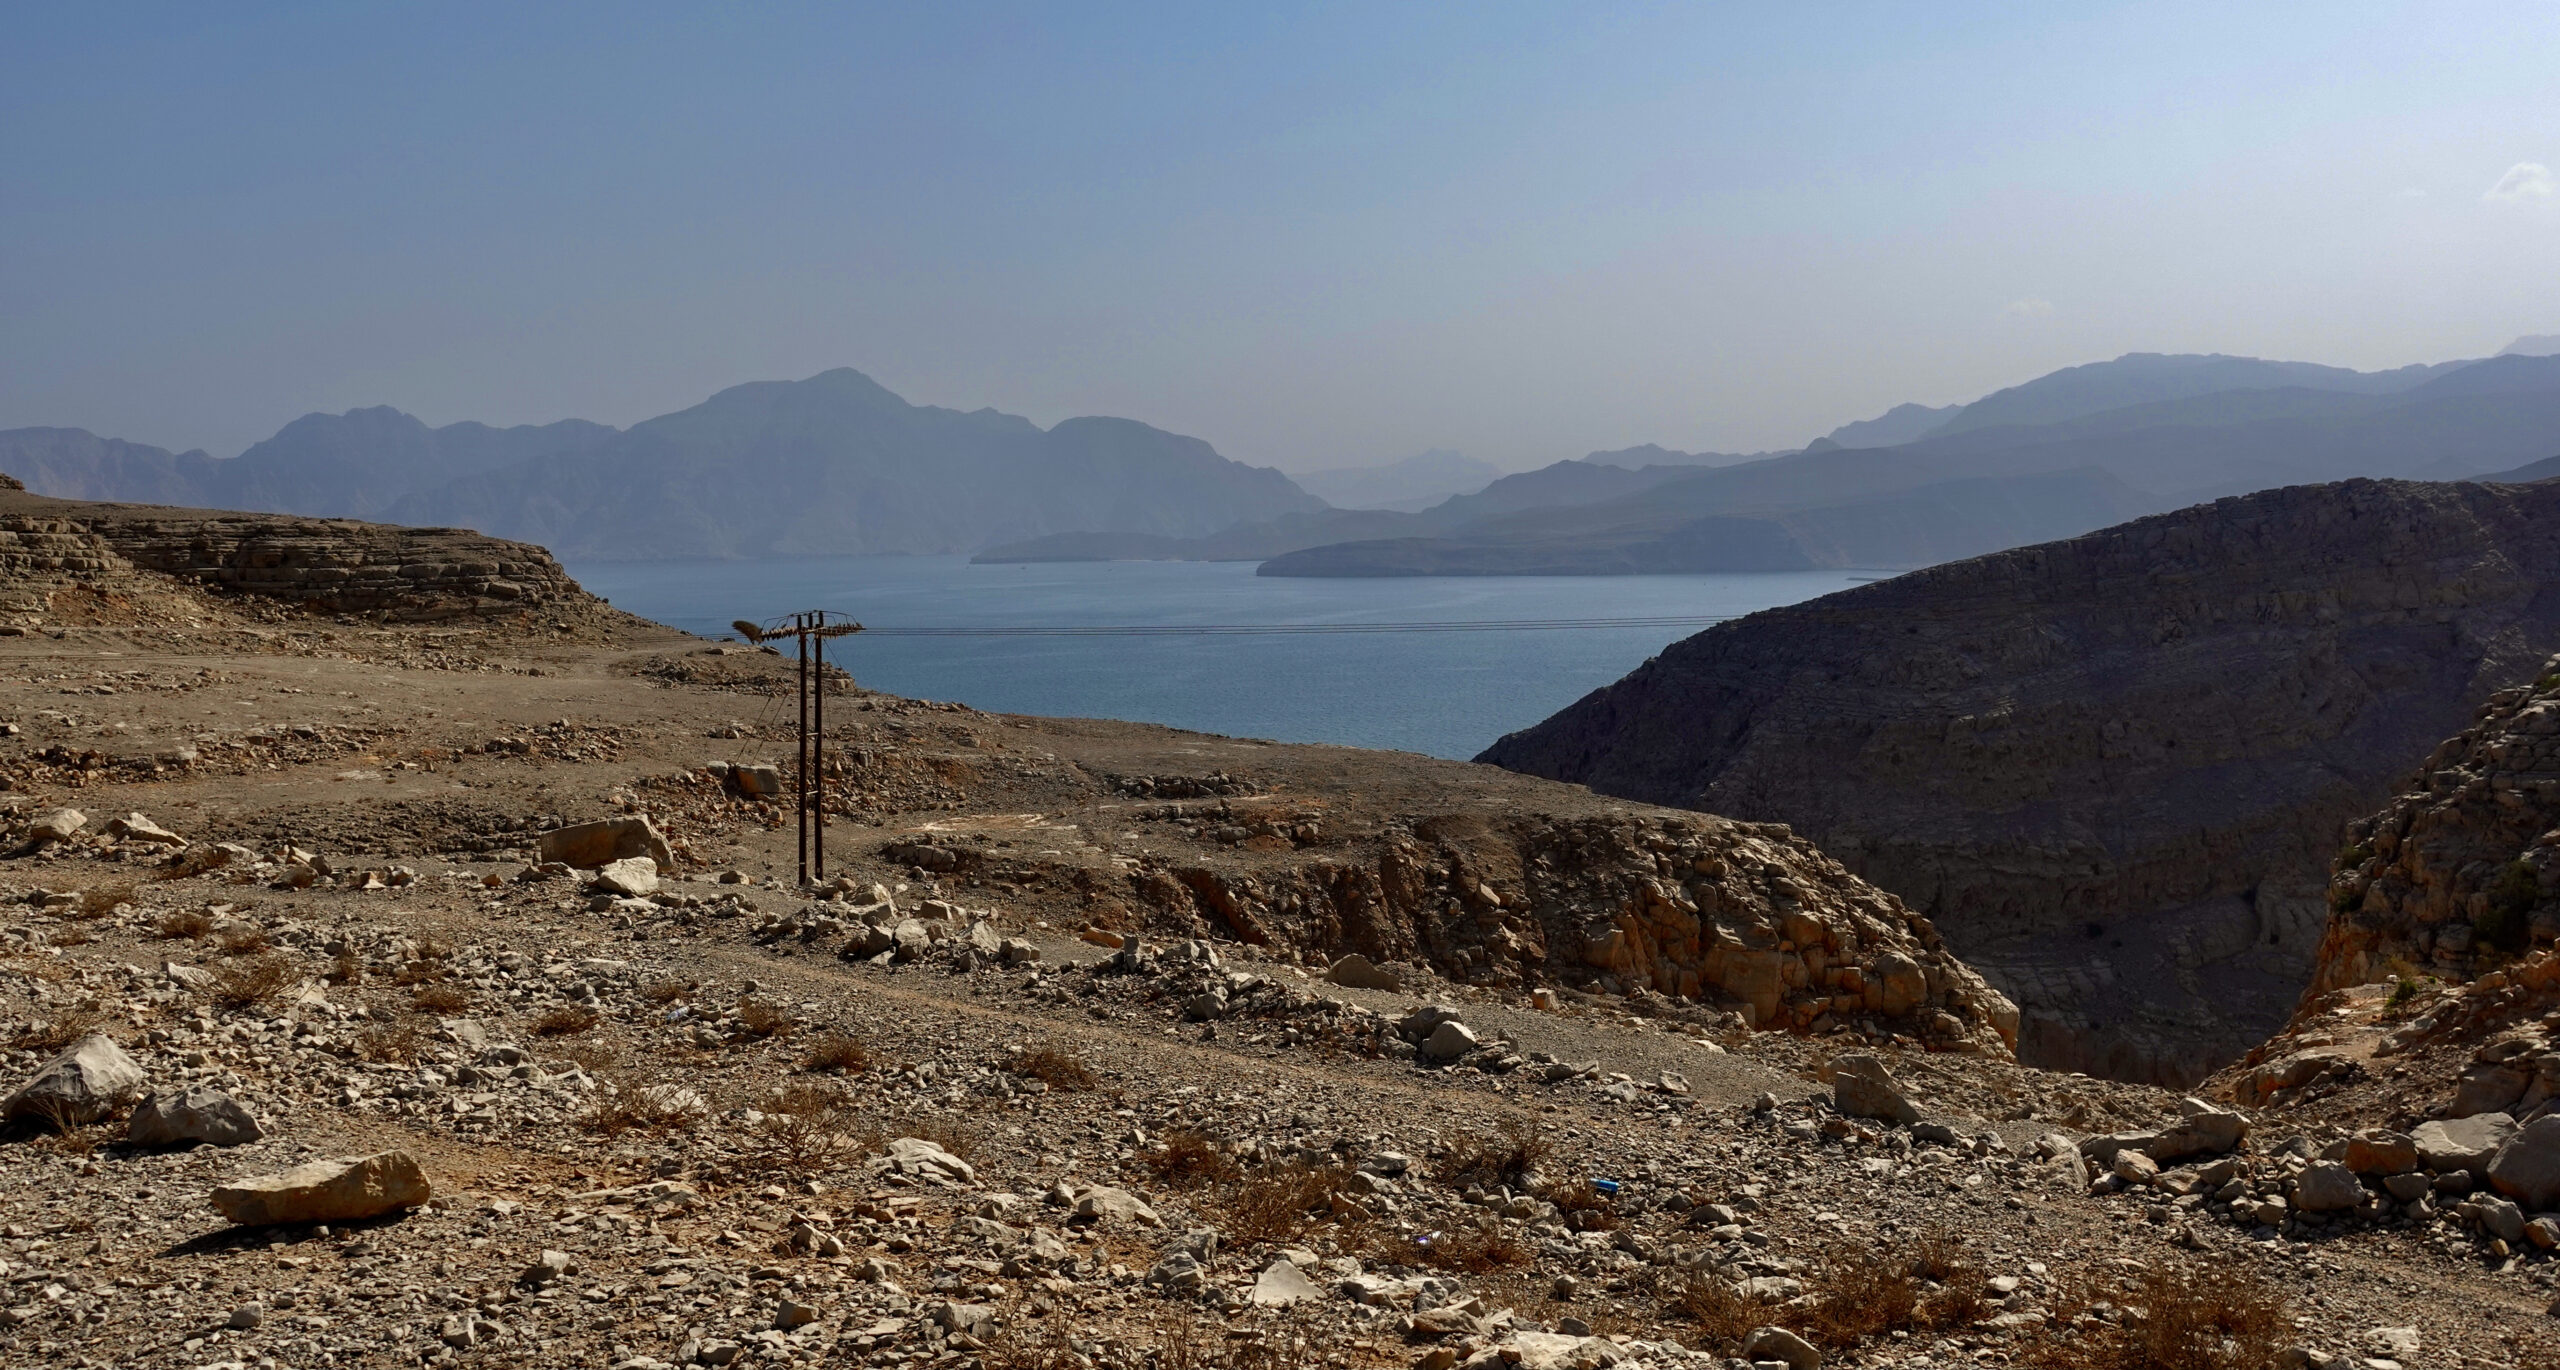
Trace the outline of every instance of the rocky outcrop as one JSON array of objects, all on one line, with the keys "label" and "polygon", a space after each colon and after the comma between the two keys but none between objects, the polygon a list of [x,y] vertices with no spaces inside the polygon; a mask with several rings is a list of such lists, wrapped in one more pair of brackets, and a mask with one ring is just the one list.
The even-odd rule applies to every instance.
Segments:
[{"label": "rocky outcrop", "polygon": [[1930,923],[1782,826],[1678,815],[1584,818],[1520,813],[1497,818],[1453,814],[1411,817],[1377,846],[1373,863],[1318,855],[1244,871],[1203,866],[1132,872],[1128,897],[1149,908],[1154,925],[1211,931],[1333,958],[1356,952],[1376,962],[1421,962],[1465,983],[1507,987],[1556,984],[1629,997],[1639,1008],[1688,1006],[1730,1011],[1755,1028],[1827,1035],[1838,1029],[1867,1040],[2009,1056],[2016,1042],[2017,1009],[1947,949]]},{"label": "rocky outcrop", "polygon": [[2536,945],[2560,941],[2560,658],[2553,658],[2533,683],[2498,691],[2481,709],[2478,721],[2440,745],[2381,812],[2350,825],[2329,886],[2330,917],[2306,1000],[2338,988],[2423,972],[2466,981]]},{"label": "rocky outcrop", "polygon": [[221,591],[290,601],[320,612],[376,614],[410,620],[511,612],[586,595],[545,549],[457,529],[400,527],[343,520],[56,500],[15,491],[0,491],[0,578],[12,591],[154,571]]},{"label": "rocky outcrop", "polygon": [[2325,917],[2326,876],[2346,823],[2380,805],[2411,761],[2460,726],[2480,699],[2533,673],[2560,634],[2560,487],[2353,481],[2228,499],[2068,540],[1934,568],[1714,628],[1676,645],[1620,682],[1488,750],[1482,760],[1624,796],[1791,824],[1857,872],[1929,914],[1958,953],[2019,1001],[2026,1060],[2121,1077],[2186,1084],[2280,1026],[2309,975]]}]

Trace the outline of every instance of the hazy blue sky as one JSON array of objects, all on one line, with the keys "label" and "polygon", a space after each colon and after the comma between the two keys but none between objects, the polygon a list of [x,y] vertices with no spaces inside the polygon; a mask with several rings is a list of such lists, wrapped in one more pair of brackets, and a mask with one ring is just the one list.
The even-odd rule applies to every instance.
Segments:
[{"label": "hazy blue sky", "polygon": [[854,365],[915,401],[1059,417],[1118,413],[1207,438],[1236,458],[1306,470],[1450,445],[1513,466],[1646,441],[1691,448],[1785,447],[1899,401],[1953,402],[2055,367],[2136,350],[2241,352],[2372,367],[2479,354],[2560,320],[2560,6],[2541,4],[1400,5],[1067,6],[684,4],[8,5],[0,26],[0,427],[51,423],[227,455],[304,411],[389,402],[435,422],[645,418],[734,383]]}]

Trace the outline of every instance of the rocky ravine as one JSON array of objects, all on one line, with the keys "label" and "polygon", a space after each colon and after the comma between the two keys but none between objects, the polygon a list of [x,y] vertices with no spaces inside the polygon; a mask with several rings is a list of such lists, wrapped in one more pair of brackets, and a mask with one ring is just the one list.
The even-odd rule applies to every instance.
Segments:
[{"label": "rocky ravine", "polygon": [[2377,808],[2409,764],[2457,728],[2490,691],[2528,676],[2560,638],[2560,487],[2353,481],[2224,500],[2069,540],[1926,570],[1699,633],[1539,726],[1501,740],[1483,760],[1633,798],[1790,823],[1852,869],[1931,914],[1957,951],[2020,1003],[2025,1059],[2127,1078],[2182,1082],[2239,1055],[2280,1025],[2308,977],[2323,921],[2326,873],[2347,821]]}]

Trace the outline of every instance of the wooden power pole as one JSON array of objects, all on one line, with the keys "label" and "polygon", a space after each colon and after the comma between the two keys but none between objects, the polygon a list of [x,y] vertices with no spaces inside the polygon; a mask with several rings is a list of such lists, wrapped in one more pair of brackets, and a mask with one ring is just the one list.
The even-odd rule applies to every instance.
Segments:
[{"label": "wooden power pole", "polygon": [[739,621],[732,625],[753,643],[788,636],[797,640],[797,671],[796,754],[794,776],[799,881],[804,887],[824,878],[823,836],[825,648],[825,640],[863,631],[860,622],[830,619],[828,610],[815,610],[792,614],[787,620],[768,626]]}]

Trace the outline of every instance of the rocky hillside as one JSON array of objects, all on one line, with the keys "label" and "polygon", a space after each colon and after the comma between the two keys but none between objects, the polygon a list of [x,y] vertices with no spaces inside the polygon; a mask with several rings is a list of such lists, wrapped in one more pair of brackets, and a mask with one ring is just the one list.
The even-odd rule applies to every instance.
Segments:
[{"label": "rocky hillside", "polygon": [[0,611],[42,619],[65,590],[93,594],[137,589],[136,576],[151,572],[225,593],[279,600],[332,613],[365,613],[409,620],[500,613],[589,598],[544,549],[454,529],[420,529],[356,522],[125,504],[84,503],[28,494],[11,478],[0,490]]},{"label": "rocky hillside", "polygon": [[2498,691],[2482,707],[2477,721],[2439,746],[2380,813],[2350,824],[2328,894],[2333,913],[2320,950],[2309,994],[2378,981],[2391,974],[2466,980],[2560,935],[2560,755],[2560,658],[2552,659],[2533,682]]},{"label": "rocky hillside", "polygon": [[2560,640],[2560,606],[2546,590],[2560,570],[2560,487],[2354,481],[2232,498],[2069,540],[1935,568],[1707,630],[1481,758],[1618,795],[1791,824],[1852,869],[1929,913],[1958,952],[2019,1002],[2026,1059],[2119,1076],[2184,1083],[2241,1054],[2281,1024],[2309,975],[2326,914],[2326,878],[2346,823],[2379,807],[2412,760],[2457,729],[2492,691],[2530,676]]}]

